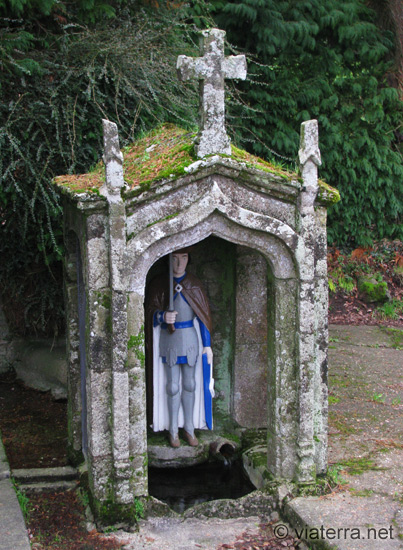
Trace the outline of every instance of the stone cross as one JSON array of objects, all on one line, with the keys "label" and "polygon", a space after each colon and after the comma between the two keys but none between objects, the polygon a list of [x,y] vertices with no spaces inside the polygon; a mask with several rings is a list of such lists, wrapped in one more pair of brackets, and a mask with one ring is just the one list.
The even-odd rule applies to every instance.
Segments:
[{"label": "stone cross", "polygon": [[231,155],[230,140],[226,133],[225,124],[225,101],[224,78],[245,80],[247,71],[245,55],[224,57],[224,43],[225,31],[217,29],[202,30],[201,57],[193,58],[182,55],[178,57],[177,64],[178,76],[180,80],[187,80],[191,78],[199,79],[200,85],[200,127],[196,145],[197,156],[201,158],[207,155],[221,153]]}]

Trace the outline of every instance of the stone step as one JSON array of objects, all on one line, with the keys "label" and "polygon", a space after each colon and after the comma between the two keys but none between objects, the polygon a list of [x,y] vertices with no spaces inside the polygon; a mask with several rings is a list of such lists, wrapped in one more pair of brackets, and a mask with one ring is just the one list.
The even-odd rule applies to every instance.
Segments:
[{"label": "stone step", "polygon": [[77,470],[69,465],[65,467],[42,468],[22,469],[14,469],[11,473],[12,477],[21,485],[48,483],[75,482],[79,476]]},{"label": "stone step", "polygon": [[61,480],[59,481],[30,482],[28,483],[19,483],[18,486],[20,490],[30,492],[35,492],[58,491],[62,491],[70,489],[76,489],[78,481],[74,480],[69,481],[67,480]]}]

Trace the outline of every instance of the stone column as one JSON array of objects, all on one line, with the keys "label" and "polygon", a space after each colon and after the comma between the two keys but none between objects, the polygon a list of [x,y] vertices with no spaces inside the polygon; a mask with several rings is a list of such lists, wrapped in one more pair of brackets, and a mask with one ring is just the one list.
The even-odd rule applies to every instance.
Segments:
[{"label": "stone column", "polygon": [[325,207],[317,207],[315,213],[316,225],[315,268],[315,357],[314,420],[314,435],[315,459],[317,474],[326,473],[327,465],[328,421],[328,287],[327,264],[327,236],[326,227],[327,211]]},{"label": "stone column", "polygon": [[268,385],[268,469],[277,478],[293,479],[295,475],[297,458],[296,453],[296,443],[298,431],[298,420],[296,406],[298,385],[296,379],[298,360],[298,355],[296,334],[298,327],[297,307],[298,295],[298,281],[294,279],[279,279],[270,273],[268,291],[268,311],[269,333],[268,344],[269,362]]},{"label": "stone column", "polygon": [[121,196],[121,191],[124,185],[123,172],[123,156],[120,150],[117,128],[115,124],[103,119],[104,143],[104,156],[106,179],[106,184],[102,191],[107,197],[109,208],[108,222],[109,228],[109,265],[111,296],[111,334],[112,398],[112,436],[114,471],[115,475],[114,499],[117,504],[129,504],[133,502],[133,497],[130,486],[131,471],[129,445],[130,428],[129,423],[129,375],[127,367],[127,345],[128,339],[127,328],[126,253],[126,220],[125,205]]},{"label": "stone column", "polygon": [[299,466],[297,472],[298,482],[312,482],[316,474],[314,439],[314,416],[315,382],[317,378],[317,367],[315,353],[316,344],[315,329],[315,275],[314,268],[316,225],[314,204],[318,191],[318,180],[317,167],[321,162],[318,144],[318,124],[316,119],[302,123],[299,156],[300,166],[303,182],[303,188],[298,201],[300,233],[304,243],[304,251],[299,251],[300,279],[300,289],[299,302],[300,308],[299,331],[299,424],[298,447]]},{"label": "stone column", "polygon": [[128,354],[129,376],[130,432],[130,457],[132,470],[131,489],[134,496],[148,495],[148,465],[147,444],[146,391],[145,368],[144,294],[144,284],[141,288],[128,292]]},{"label": "stone column", "polygon": [[82,421],[81,417],[82,411],[82,405],[80,377],[79,341],[78,312],[77,263],[78,262],[79,244],[76,234],[71,232],[68,236],[68,228],[65,227],[66,256],[64,266],[64,292],[66,312],[66,352],[68,368],[68,452],[69,460],[74,464],[82,462]]},{"label": "stone column", "polygon": [[267,262],[261,255],[246,247],[238,246],[237,250],[236,281],[236,303],[235,356],[233,392],[234,419],[242,426],[250,428],[258,428],[267,426],[267,386],[268,364],[267,335],[268,331],[267,322]]},{"label": "stone column", "polygon": [[84,281],[86,292],[85,341],[86,367],[87,430],[88,438],[88,451],[87,455],[88,469],[91,491],[95,500],[100,501],[105,500],[110,491],[113,477],[113,464],[110,422],[111,367],[110,369],[111,341],[110,319],[111,313],[110,278],[108,267],[107,214],[104,201],[102,211],[85,205],[85,217],[84,235],[79,235],[84,242],[82,262]]}]

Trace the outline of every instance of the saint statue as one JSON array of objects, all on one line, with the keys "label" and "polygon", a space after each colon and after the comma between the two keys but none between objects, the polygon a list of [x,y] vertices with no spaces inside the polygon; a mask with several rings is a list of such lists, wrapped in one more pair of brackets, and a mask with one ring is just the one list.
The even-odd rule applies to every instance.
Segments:
[{"label": "saint statue", "polygon": [[170,258],[170,275],[166,274],[157,277],[150,283],[146,303],[146,314],[149,328],[148,333],[152,332],[152,347],[148,341],[148,364],[152,354],[152,378],[153,396],[152,427],[154,431],[169,430],[169,442],[174,449],[180,446],[178,431],[180,427],[184,428],[183,436],[191,446],[197,446],[198,442],[193,429],[212,429],[212,402],[213,392],[211,335],[211,315],[208,300],[200,281],[193,275],[186,271],[189,259],[189,247],[173,252]]}]

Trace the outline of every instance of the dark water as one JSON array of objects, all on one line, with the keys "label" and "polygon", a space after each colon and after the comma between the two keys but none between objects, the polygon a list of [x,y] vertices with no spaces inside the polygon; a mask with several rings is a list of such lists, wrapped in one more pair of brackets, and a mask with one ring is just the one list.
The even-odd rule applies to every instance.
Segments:
[{"label": "dark water", "polygon": [[181,513],[186,509],[196,504],[217,499],[236,499],[249,493],[255,489],[244,472],[239,460],[232,464],[220,462],[209,463],[183,468],[149,468],[149,493],[153,496],[166,503],[175,511]]}]

